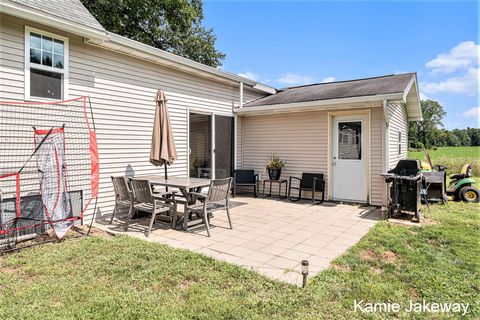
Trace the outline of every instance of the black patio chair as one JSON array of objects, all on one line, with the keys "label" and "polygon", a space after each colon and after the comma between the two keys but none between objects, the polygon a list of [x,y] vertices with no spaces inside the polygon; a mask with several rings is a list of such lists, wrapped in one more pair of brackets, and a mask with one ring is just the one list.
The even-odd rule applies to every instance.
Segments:
[{"label": "black patio chair", "polygon": [[258,197],[259,179],[259,175],[254,173],[254,170],[248,170],[241,169],[237,170],[234,170],[233,183],[232,187],[233,197],[236,197],[237,187],[253,187],[254,195],[256,197]]},{"label": "black patio chair", "polygon": [[[288,199],[293,202],[298,201],[302,199],[310,200],[310,198],[302,198],[302,191],[312,192],[311,200],[313,204],[319,204],[324,202],[325,185],[324,174],[316,173],[302,173],[302,177],[300,178],[292,176],[289,177],[289,182]],[[291,189],[298,190],[298,197],[291,197]],[[321,194],[321,199],[316,199],[315,195],[320,192]],[[293,186],[293,181],[299,181],[298,186]]]}]

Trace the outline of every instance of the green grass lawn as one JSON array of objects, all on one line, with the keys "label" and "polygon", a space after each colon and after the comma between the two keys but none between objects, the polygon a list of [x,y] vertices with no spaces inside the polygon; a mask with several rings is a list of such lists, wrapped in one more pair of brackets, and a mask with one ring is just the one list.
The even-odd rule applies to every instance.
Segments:
[{"label": "green grass lawn", "polygon": [[[376,302],[394,301],[407,307],[410,299],[417,301],[456,302],[470,303],[469,319],[479,318],[480,284],[480,248],[479,244],[480,224],[480,204],[449,203],[443,206],[433,206],[431,214],[425,213],[428,222],[422,226],[404,227],[381,221],[355,246],[333,263],[331,267],[314,278],[305,289],[270,280],[254,272],[198,254],[124,236],[110,237],[95,236],[39,246],[0,257],[0,319],[270,319],[331,319],[407,317],[406,313],[354,314],[353,309],[354,299]],[[432,313],[411,315],[416,318],[443,319],[443,314]]]},{"label": "green grass lawn", "polygon": [[[472,166],[474,176],[480,176],[480,147],[440,147],[435,150],[429,150],[430,157],[434,165],[443,165],[448,167],[447,173],[455,173],[459,172],[465,163],[470,163]],[[424,151],[409,151],[408,156],[411,159],[417,159],[424,160]]]}]

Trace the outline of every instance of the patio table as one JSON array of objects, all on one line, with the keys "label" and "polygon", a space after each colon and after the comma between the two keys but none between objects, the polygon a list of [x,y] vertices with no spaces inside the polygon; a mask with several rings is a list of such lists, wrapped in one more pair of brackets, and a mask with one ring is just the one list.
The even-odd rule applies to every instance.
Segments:
[{"label": "patio table", "polygon": [[139,175],[141,176],[136,176],[132,179],[140,179],[149,180],[152,185],[164,186],[167,187],[178,188],[186,199],[186,203],[184,207],[183,222],[183,229],[187,231],[188,225],[188,216],[187,205],[194,204],[197,200],[195,196],[190,194],[191,192],[200,193],[203,187],[206,187],[210,185],[210,179],[198,178],[171,177],[167,178],[163,176],[151,175]]},{"label": "patio table", "polygon": [[[263,193],[263,198],[269,197],[273,198],[272,191],[272,184],[276,183],[277,185],[278,183],[278,192],[277,196],[281,199],[286,199],[287,197],[287,190],[288,182],[286,179],[274,180],[268,179],[264,179],[266,180],[262,180],[263,186],[262,195]],[[269,194],[265,194],[265,184],[269,182],[270,187],[269,190]],[[282,184],[285,184],[284,191],[284,196],[281,195]]]}]

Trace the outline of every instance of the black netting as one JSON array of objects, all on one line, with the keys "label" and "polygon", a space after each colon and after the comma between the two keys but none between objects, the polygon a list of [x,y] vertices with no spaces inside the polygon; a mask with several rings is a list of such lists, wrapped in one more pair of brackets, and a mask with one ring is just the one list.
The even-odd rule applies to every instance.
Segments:
[{"label": "black netting", "polygon": [[87,104],[86,97],[76,99],[55,103],[28,103],[0,102],[0,245],[16,240],[20,237],[42,233],[53,227],[57,237],[62,238],[65,232],[77,221],[81,220],[88,205],[95,196],[97,179],[92,185],[92,176],[97,177],[91,166],[96,167],[96,143],[93,132],[93,116]]}]

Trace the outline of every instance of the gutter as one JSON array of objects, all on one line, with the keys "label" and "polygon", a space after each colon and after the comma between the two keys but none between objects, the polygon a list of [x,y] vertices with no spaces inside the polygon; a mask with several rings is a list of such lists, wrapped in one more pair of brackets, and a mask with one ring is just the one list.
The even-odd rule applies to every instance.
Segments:
[{"label": "gutter", "polygon": [[344,104],[377,102],[387,100],[402,100],[403,93],[396,93],[392,94],[358,97],[341,98],[337,99],[320,100],[304,102],[265,105],[239,108],[234,109],[234,113],[247,115],[249,114],[268,113],[285,112],[315,110],[321,110],[336,109],[340,107],[338,105]]},{"label": "gutter", "polygon": [[108,40],[108,35],[106,31],[88,27],[83,25],[68,21],[32,8],[8,2],[2,1],[0,3],[0,12],[9,15],[31,21],[38,22],[45,25],[81,36],[102,41]]}]

